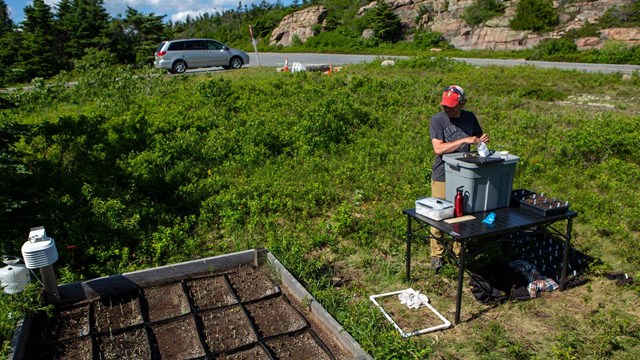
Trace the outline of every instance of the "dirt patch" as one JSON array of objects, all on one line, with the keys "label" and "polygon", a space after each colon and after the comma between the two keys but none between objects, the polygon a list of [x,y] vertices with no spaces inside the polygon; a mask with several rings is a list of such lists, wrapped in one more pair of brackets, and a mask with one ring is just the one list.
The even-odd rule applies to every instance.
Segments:
[{"label": "dirt patch", "polygon": [[187,315],[177,319],[169,320],[161,323],[152,325],[151,328],[153,335],[157,341],[157,352],[162,359],[190,359],[201,356],[206,354],[199,339],[194,319],[191,315]]},{"label": "dirt patch", "polygon": [[279,287],[269,278],[268,274],[263,271],[256,271],[250,268],[243,268],[236,272],[228,275],[230,283],[241,302],[247,302],[255,300],[279,293],[280,291]]},{"label": "dirt patch", "polygon": [[182,284],[180,282],[144,289],[144,296],[146,303],[148,313],[149,321],[154,322],[171,318],[186,314],[190,312],[190,308],[188,300],[185,293],[184,293]]},{"label": "dirt patch", "polygon": [[186,282],[189,295],[193,301],[194,308],[198,310],[207,310],[237,303],[236,299],[229,286],[224,276],[215,276]]},{"label": "dirt patch", "polygon": [[242,346],[257,342],[257,337],[249,320],[240,305],[208,311],[201,314],[206,342],[211,352],[215,353],[234,350]]},{"label": "dirt patch", "polygon": [[121,333],[108,334],[97,336],[96,341],[98,352],[98,358],[104,360],[111,359],[116,360],[125,359],[136,360],[151,359],[151,351],[145,329],[139,326],[138,328],[120,332]]},{"label": "dirt patch", "polygon": [[273,352],[278,359],[283,360],[312,359],[317,360],[325,359],[329,360],[331,359],[327,353],[314,338],[311,332],[306,331],[299,334],[281,336],[267,341],[266,344]]},{"label": "dirt patch", "polygon": [[247,305],[246,307],[250,315],[254,320],[261,336],[264,337],[269,337],[300,330],[307,326],[305,319],[281,296],[273,299],[270,299]]},{"label": "dirt patch", "polygon": [[91,359],[93,351],[91,338],[85,335],[85,337],[62,341],[54,343],[33,348],[31,348],[31,355],[27,358],[41,360],[45,359],[50,360],[82,360]]},{"label": "dirt patch", "polygon": [[116,296],[94,301],[91,305],[93,308],[92,315],[95,331],[98,332],[113,331],[128,327],[142,324],[143,321],[138,294],[126,294],[128,295]]},{"label": "dirt patch", "polygon": [[37,318],[41,325],[34,331],[33,338],[37,343],[47,343],[75,338],[88,335],[90,330],[89,323],[89,305],[80,306],[57,310],[52,318],[48,318],[43,315]]},{"label": "dirt patch", "polygon": [[252,348],[248,350],[239,351],[235,353],[227,355],[226,354],[222,354],[216,357],[216,359],[221,360],[244,360],[248,359],[255,360],[270,360],[273,358],[269,354],[267,350],[266,350],[261,346],[257,345]]}]

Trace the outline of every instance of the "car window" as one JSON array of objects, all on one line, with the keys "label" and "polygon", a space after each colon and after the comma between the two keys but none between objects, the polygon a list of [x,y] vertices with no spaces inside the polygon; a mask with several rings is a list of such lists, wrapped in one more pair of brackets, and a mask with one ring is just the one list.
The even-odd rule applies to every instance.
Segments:
[{"label": "car window", "polygon": [[161,42],[157,48],[156,51],[157,52],[161,51],[162,47],[167,43],[165,42]]},{"label": "car window", "polygon": [[169,46],[168,51],[180,51],[184,50],[184,43],[183,41],[180,41],[176,42],[172,42]]},{"label": "car window", "polygon": [[211,40],[207,40],[207,49],[210,50],[222,50],[224,45],[216,41]]},{"label": "car window", "polygon": [[203,50],[205,49],[204,45],[204,41],[200,40],[188,40],[190,41],[186,41],[185,48],[185,50]]}]

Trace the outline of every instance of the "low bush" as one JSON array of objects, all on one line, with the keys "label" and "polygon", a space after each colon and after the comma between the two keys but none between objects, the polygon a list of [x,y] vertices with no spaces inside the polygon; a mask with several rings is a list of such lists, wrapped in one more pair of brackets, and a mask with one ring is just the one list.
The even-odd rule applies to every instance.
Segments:
[{"label": "low bush", "polygon": [[533,48],[530,54],[529,59],[534,60],[548,60],[558,56],[564,56],[577,53],[577,45],[571,40],[567,38],[561,38],[559,39],[548,39],[543,41],[539,44]]},{"label": "low bush", "polygon": [[484,23],[494,17],[504,14],[505,6],[501,1],[495,0],[475,0],[471,5],[465,8],[463,14],[460,16],[471,26],[476,26]]},{"label": "low bush", "polygon": [[537,32],[547,31],[553,29],[559,22],[557,10],[555,9],[551,0],[518,0],[516,7],[516,15],[510,22],[510,27],[514,30],[531,30]]}]

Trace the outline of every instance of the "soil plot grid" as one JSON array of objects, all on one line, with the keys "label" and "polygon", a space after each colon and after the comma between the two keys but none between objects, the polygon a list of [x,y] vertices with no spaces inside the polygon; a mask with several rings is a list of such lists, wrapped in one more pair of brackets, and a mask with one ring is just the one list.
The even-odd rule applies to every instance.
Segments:
[{"label": "soil plot grid", "polygon": [[50,320],[43,314],[37,314],[29,337],[25,359],[237,359],[341,359],[343,354],[334,354],[335,344],[321,338],[299,308],[291,302],[272,278],[267,268],[247,265],[227,271],[139,289],[134,292],[87,300],[58,309]]}]

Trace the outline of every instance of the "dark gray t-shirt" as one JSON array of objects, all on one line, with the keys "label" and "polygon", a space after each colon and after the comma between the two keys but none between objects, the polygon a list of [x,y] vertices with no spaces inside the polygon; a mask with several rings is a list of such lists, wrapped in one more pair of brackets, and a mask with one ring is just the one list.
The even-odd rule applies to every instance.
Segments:
[{"label": "dark gray t-shirt", "polygon": [[[431,140],[435,138],[447,142],[451,142],[469,136],[481,136],[483,132],[475,115],[470,111],[462,110],[460,117],[456,119],[450,119],[443,110],[432,117],[430,127],[430,134]],[[432,180],[445,182],[445,173],[444,164],[441,156],[436,155],[434,162],[432,174]],[[470,152],[470,144],[465,144],[456,150],[458,152]]]}]

